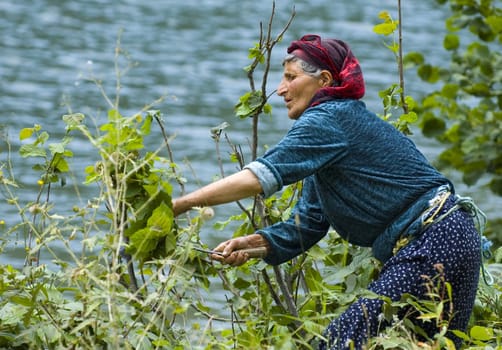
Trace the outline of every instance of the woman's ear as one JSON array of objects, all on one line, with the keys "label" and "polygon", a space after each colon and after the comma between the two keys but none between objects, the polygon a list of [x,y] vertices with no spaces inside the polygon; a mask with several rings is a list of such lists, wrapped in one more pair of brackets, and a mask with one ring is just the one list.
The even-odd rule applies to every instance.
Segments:
[{"label": "woman's ear", "polygon": [[331,86],[333,83],[333,78],[331,73],[327,70],[322,70],[320,76],[319,84],[323,87]]}]

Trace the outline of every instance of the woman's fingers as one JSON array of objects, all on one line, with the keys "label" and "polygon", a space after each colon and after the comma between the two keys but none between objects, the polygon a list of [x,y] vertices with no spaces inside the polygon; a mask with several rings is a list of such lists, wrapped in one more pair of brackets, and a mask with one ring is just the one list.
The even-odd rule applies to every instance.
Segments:
[{"label": "woman's fingers", "polygon": [[229,241],[226,241],[221,243],[212,250],[219,252],[223,252],[225,248],[228,244]]},{"label": "woman's fingers", "polygon": [[233,266],[239,266],[243,264],[249,260],[249,254],[245,252],[241,251],[235,251],[233,252],[227,256],[217,254],[213,254],[211,255],[211,259],[216,260],[224,264],[230,265]]},{"label": "woman's fingers", "polygon": [[245,237],[241,237],[233,239],[220,243],[213,251],[222,252],[222,255],[216,254],[212,254],[211,257],[213,259],[232,266],[239,266],[243,264],[249,260],[249,254],[239,250],[242,249],[247,248],[247,242]]},{"label": "woman's fingers", "polygon": [[224,257],[222,261],[222,263],[236,267],[241,265],[245,263],[249,260],[249,256],[247,253],[240,251],[233,251],[228,257]]}]

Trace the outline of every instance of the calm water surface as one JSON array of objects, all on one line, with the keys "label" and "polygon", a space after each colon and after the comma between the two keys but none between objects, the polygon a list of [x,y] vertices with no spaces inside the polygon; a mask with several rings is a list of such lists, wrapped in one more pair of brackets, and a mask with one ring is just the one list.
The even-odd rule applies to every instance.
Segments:
[{"label": "calm water surface", "polygon": [[[233,107],[241,95],[248,90],[248,82],[242,68],[248,64],[247,49],[257,41],[260,21],[267,25],[272,7],[272,1],[170,0],[145,2],[137,0],[107,1],[101,0],[78,1],[32,0],[30,1],[0,1],[0,124],[6,125],[13,151],[13,161],[17,180],[23,187],[19,200],[24,203],[35,199],[37,175],[31,169],[32,163],[16,156],[20,143],[17,136],[21,128],[41,124],[56,141],[65,131],[60,117],[69,111],[82,112],[90,119],[104,120],[109,107],[90,78],[95,77],[101,80],[105,91],[111,98],[115,97],[114,51],[120,34],[121,46],[135,67],[121,78],[121,106],[123,114],[132,114],[164,94],[169,97],[156,107],[163,112],[168,132],[176,137],[172,143],[173,153],[188,179],[188,190],[209,182],[219,173],[215,148],[208,129],[225,121],[231,125],[227,130],[233,142],[241,144],[246,152],[250,133],[250,122],[237,120],[233,114]],[[306,33],[316,33],[326,36],[335,36],[348,41],[361,62],[367,83],[367,93],[364,99],[368,106],[378,112],[382,110],[377,91],[397,81],[396,68],[391,54],[383,47],[382,38],[371,32],[381,10],[391,11],[396,18],[395,1],[277,0],[274,33],[279,32],[287,21],[294,5],[297,15],[292,26],[274,52],[274,63],[269,82],[269,92],[276,88],[281,74],[280,62],[288,43]],[[444,33],[445,8],[440,8],[432,1],[404,1],[405,51],[417,50],[426,54],[433,63],[442,61],[441,41]],[[75,182],[54,191],[54,202],[67,207],[77,202],[71,185],[78,185],[84,202],[92,193],[79,185],[83,181],[82,168],[97,160],[96,152],[82,140],[76,139],[73,148],[75,158],[72,165],[76,178]],[[273,116],[261,119],[260,144],[264,145],[276,143],[290,125],[280,98],[272,97]],[[480,206],[491,216],[501,201],[479,187],[467,188],[460,186],[463,192],[480,200]],[[407,77],[408,93],[417,98],[433,87],[420,83],[411,71]],[[431,160],[442,149],[433,142],[422,138],[418,134],[412,137]],[[0,205],[2,218],[9,227],[18,221],[17,211],[3,201]],[[19,245],[7,249],[0,258],[22,265],[23,251]],[[213,232],[209,226],[202,237],[210,244],[229,238],[230,232]],[[217,208],[218,217],[224,217],[237,210],[234,204]],[[155,133],[149,142],[153,148],[159,144],[160,134]],[[235,171],[235,165],[228,162],[224,166],[227,172]],[[119,65],[126,68],[128,61],[122,56]],[[7,158],[6,147],[2,146],[2,162]],[[182,165],[190,161],[190,167]]]}]

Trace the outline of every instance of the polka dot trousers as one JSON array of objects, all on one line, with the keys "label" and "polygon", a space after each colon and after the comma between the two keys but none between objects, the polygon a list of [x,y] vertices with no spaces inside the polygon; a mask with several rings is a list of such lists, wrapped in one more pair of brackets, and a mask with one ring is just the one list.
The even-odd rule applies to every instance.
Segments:
[{"label": "polka dot trousers", "polygon": [[[443,310],[453,309],[453,318],[449,324],[449,330],[465,330],[473,308],[478,283],[481,259],[480,252],[480,238],[472,219],[464,210],[458,209],[439,222],[432,225],[419,237],[400,250],[397,254],[386,262],[378,279],[371,283],[368,289],[376,293],[388,297],[393,301],[398,301],[404,293],[408,293],[421,300],[427,300],[426,280],[439,277],[439,271],[443,271],[445,280],[452,286],[452,305],[447,304]],[[375,336],[386,325],[382,318],[382,299],[361,298],[349,307],[340,317],[329,324],[324,335],[329,342],[320,341],[319,349],[361,349],[370,337]],[[431,337],[439,331],[435,322],[421,322],[413,318],[415,312],[410,318]],[[454,203],[453,198],[449,198],[442,209],[440,214],[452,207]],[[447,334],[459,348],[461,341],[452,334]],[[402,317],[408,310],[403,309],[397,317]]]}]

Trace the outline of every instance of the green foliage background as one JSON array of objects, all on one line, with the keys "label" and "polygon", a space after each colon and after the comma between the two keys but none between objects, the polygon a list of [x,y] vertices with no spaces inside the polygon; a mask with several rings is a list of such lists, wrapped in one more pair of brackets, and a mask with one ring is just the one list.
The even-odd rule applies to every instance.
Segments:
[{"label": "green foliage background", "polygon": [[[26,252],[25,268],[17,269],[8,264],[0,264],[0,348],[23,349],[313,349],[327,324],[360,296],[373,297],[365,288],[377,275],[381,267],[368,250],[350,245],[333,232],[307,253],[279,267],[271,267],[256,259],[235,269],[214,263],[194,248],[205,248],[199,236],[202,225],[210,225],[211,210],[199,208],[174,220],[171,201],[173,186],[179,186],[183,193],[185,181],[174,161],[161,112],[152,108],[162,98],[131,116],[121,115],[118,90],[115,99],[104,97],[110,107],[106,120],[94,120],[78,112],[61,117],[66,133],[61,140],[52,140],[49,132],[39,125],[24,128],[18,135],[22,141],[21,155],[33,164],[33,171],[40,174],[39,190],[31,203],[21,207],[17,194],[19,190],[10,161],[0,165],[0,182],[6,201],[17,209],[20,219],[14,227],[5,227],[0,249],[21,236]],[[383,117],[405,133],[410,132],[410,124],[418,121],[425,135],[438,138],[448,147],[440,156],[439,165],[454,168],[463,173],[467,185],[484,179],[495,194],[501,195],[501,57],[497,46],[502,40],[501,10],[491,1],[450,0],[452,15],[448,20],[444,47],[451,52],[450,67],[434,67],[418,52],[403,57],[398,32],[400,24],[386,13],[380,14],[381,23],[374,28],[376,32],[390,38],[386,45],[395,55],[400,68],[413,66],[422,79],[442,86],[419,102],[406,95],[403,79],[380,93],[384,106]],[[382,317],[393,324],[379,337],[371,339],[369,349],[406,348],[453,348],[445,330],[450,316],[443,308],[449,297],[439,293],[441,274],[429,276],[430,300],[416,300],[406,295],[400,302],[386,301]],[[454,333],[464,339],[464,348],[499,349],[502,345],[502,252],[499,235],[500,227],[490,222],[489,233],[495,244],[486,267],[495,280],[492,286],[481,283],[469,330]],[[236,106],[236,116],[252,125],[252,153],[255,158],[258,144],[257,128],[261,115],[269,112],[267,78],[272,49],[282,38],[295,14],[277,35],[272,34],[273,8],[268,30],[261,28],[259,40],[249,51],[250,65],[245,68],[251,91],[242,96]],[[59,213],[51,201],[54,186],[64,185],[71,172],[68,160],[77,154],[71,143],[77,134],[95,148],[100,160],[87,166],[85,185],[99,188],[96,196],[86,200],[84,205],[70,204],[70,213]],[[287,218],[302,186],[298,183],[269,199],[256,198],[250,207],[241,206],[243,212],[213,225],[215,229],[226,229],[230,223],[237,224],[233,236],[249,234],[257,228]],[[435,322],[439,331],[434,338],[419,342],[414,335],[421,331],[410,321],[417,317]],[[145,150],[145,141],[156,127],[164,137],[156,150]],[[225,309],[217,309],[207,301],[207,295],[217,290],[226,297]],[[227,125],[222,124],[211,130],[218,150]],[[243,166],[239,147],[230,143],[231,161]],[[459,30],[470,30],[475,36],[471,43],[460,43]],[[407,306],[411,313],[403,320],[395,319],[396,309]],[[66,256],[62,257],[50,247],[56,242],[66,248]],[[71,248],[78,241],[82,251],[77,255]],[[115,50],[121,55],[120,40]],[[100,81],[95,80],[99,90],[103,91]],[[258,79],[257,67],[264,73]]]},{"label": "green foliage background", "polygon": [[[452,15],[446,21],[446,34],[443,41],[443,48],[450,53],[450,65],[439,66],[431,65],[421,53],[409,53],[405,59],[405,63],[415,67],[420,78],[427,82],[438,84],[439,88],[428,94],[419,104],[420,126],[424,135],[435,138],[446,145],[446,149],[439,155],[438,164],[440,168],[451,167],[463,173],[463,180],[468,186],[482,181],[496,196],[502,196],[502,58],[500,47],[502,40],[502,9],[498,1],[486,1],[442,0],[437,3],[450,6]],[[501,244],[502,236],[496,233],[502,230],[502,220],[492,220],[489,237]],[[465,38],[473,38],[467,42]]]}]

